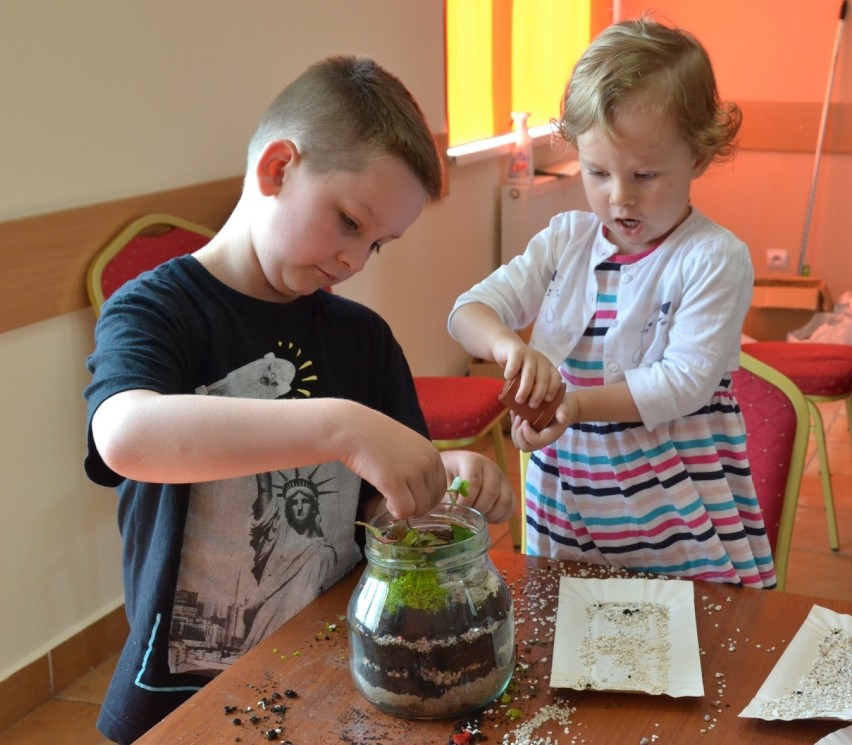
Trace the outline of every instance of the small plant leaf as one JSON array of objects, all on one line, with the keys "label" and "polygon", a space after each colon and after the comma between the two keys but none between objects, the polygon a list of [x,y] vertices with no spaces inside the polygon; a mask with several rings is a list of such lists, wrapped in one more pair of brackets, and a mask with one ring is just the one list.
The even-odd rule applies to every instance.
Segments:
[{"label": "small plant leaf", "polygon": [[465,497],[468,496],[469,482],[457,476],[448,488],[447,492],[450,498],[451,504],[455,506],[459,496]]},{"label": "small plant leaf", "polygon": [[[399,545],[407,547],[425,547],[440,546],[461,541],[474,535],[474,531],[454,523],[450,526],[450,530],[441,535],[428,531],[422,531],[414,528],[407,519],[395,521],[383,529],[378,528],[364,521],[356,521],[355,525],[364,527],[381,543],[387,545]],[[456,476],[447,491],[452,504],[456,506],[456,500],[459,495],[464,497],[468,496],[469,482]]]},{"label": "small plant leaf", "polygon": [[457,476],[453,481],[448,489],[449,492],[464,496],[468,495],[469,482]]},{"label": "small plant leaf", "polygon": [[456,524],[452,524],[451,528],[452,528],[453,543],[460,542],[475,535],[474,531],[466,527]]},{"label": "small plant leaf", "polygon": [[383,542],[387,542],[383,533],[380,529],[363,521],[357,521],[354,523],[358,526],[361,526],[372,533],[375,538]]}]

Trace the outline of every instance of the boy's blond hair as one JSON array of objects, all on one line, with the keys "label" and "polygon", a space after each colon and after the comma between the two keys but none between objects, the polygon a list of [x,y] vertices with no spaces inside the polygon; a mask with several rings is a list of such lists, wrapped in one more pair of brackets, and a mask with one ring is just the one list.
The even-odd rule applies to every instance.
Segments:
[{"label": "boy's blond hair", "polygon": [[683,137],[697,157],[720,160],[733,155],[742,114],[736,104],[720,101],[711,62],[705,49],[695,37],[684,30],[668,27],[645,17],[618,23],[607,28],[595,39],[576,64],[563,96],[561,118],[554,122],[558,135],[575,147],[579,136],[597,126],[611,136],[617,136],[613,122],[620,105],[647,105],[670,113],[675,119]]},{"label": "boy's blond hair", "polygon": [[401,81],[368,57],[338,56],[325,59],[311,66],[280,93],[264,113],[248,148],[248,171],[252,169],[266,144],[274,139],[289,139],[295,143],[307,167],[318,174],[337,170],[360,171],[375,157],[389,154],[397,157],[409,167],[433,200],[440,196],[442,187],[441,158],[419,105]]}]

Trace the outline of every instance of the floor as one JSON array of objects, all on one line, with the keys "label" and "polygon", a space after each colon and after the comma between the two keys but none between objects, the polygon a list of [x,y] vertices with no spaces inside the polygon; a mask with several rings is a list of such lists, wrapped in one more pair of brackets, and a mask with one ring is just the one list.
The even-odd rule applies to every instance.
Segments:
[{"label": "floor", "polygon": [[[812,441],[802,487],[793,540],[788,578],[788,591],[820,597],[852,600],[852,461],[845,409],[841,404],[822,405],[826,427],[837,515],[841,540],[841,551],[833,552],[829,549],[817,463]],[[112,658],[67,688],[0,734],[0,745],[42,745],[49,742],[67,745],[94,745],[107,742],[94,728],[97,712],[116,659]],[[503,549],[511,549],[511,540],[505,526],[494,526],[491,530],[493,546]],[[518,478],[518,460],[517,453],[508,437],[506,441],[510,474],[517,484]],[[480,447],[482,452],[493,456],[493,444]]]}]

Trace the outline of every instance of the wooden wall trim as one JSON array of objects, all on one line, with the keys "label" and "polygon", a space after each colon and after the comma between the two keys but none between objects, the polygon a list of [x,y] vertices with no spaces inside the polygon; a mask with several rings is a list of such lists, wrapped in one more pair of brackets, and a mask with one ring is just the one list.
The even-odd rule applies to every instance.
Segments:
[{"label": "wooden wall trim", "polygon": [[[237,203],[242,185],[242,175],[190,186],[0,223],[0,333],[88,307],[85,280],[88,264],[98,249],[133,219],[149,213],[166,211],[218,231]],[[744,150],[815,153],[822,105],[816,102],[740,101],[744,116],[740,146]],[[852,154],[852,103],[832,104],[827,123],[824,154]]]},{"label": "wooden wall trim", "polygon": [[[210,182],[4,222],[0,222],[0,333],[88,307],[89,303],[85,285],[87,267],[97,251],[131,221],[146,214],[164,212],[218,230],[233,210],[241,193],[243,175]],[[435,135],[440,152],[447,152],[448,133],[439,133]],[[444,197],[448,192],[449,178],[444,179]]]},{"label": "wooden wall trim", "polygon": [[[812,102],[737,101],[743,112],[743,123],[741,131],[740,148],[750,150],[815,153],[823,104]],[[834,103],[829,110],[827,121],[823,154],[852,154],[852,103]]]},{"label": "wooden wall trim", "polygon": [[88,307],[85,279],[88,264],[98,250],[133,219],[149,213],[162,212],[173,214],[216,230],[222,226],[239,199],[242,183],[240,176],[154,193],[0,223],[0,333]]}]

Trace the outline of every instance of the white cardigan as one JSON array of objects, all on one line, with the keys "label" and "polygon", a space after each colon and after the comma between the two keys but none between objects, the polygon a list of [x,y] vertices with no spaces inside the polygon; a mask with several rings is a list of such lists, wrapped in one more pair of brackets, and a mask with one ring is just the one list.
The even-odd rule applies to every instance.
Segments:
[{"label": "white cardigan", "polygon": [[[604,338],[604,382],[626,380],[647,428],[690,414],[709,401],[724,373],[738,368],[741,327],[752,298],[753,269],[747,246],[735,236],[693,209],[691,215],[655,250],[635,263],[622,265],[616,319]],[[594,268],[614,254],[615,248],[603,235],[601,222],[591,213],[576,211],[556,215],[547,227],[532,238],[525,252],[459,297],[449,316],[465,303],[480,302],[492,307],[506,325],[518,331],[535,321],[530,344],[558,366],[571,352],[591,320],[596,307],[597,286]]]}]

